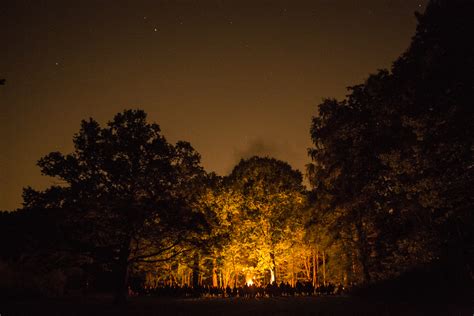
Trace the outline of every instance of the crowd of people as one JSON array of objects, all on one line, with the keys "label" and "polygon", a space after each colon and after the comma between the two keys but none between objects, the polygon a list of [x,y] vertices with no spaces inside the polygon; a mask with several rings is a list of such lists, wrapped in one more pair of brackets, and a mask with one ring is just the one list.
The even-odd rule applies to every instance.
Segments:
[{"label": "crowd of people", "polygon": [[141,287],[134,289],[129,289],[130,296],[149,296],[172,297],[243,297],[247,298],[264,297],[297,296],[328,295],[334,295],[341,294],[345,288],[341,284],[337,285],[330,283],[314,287],[311,282],[304,282],[304,283],[297,281],[294,287],[287,283],[282,282],[278,285],[276,282],[265,286],[247,285],[232,288],[228,286],[223,288],[208,286],[191,287],[187,286],[173,286],[165,285],[153,287]]}]

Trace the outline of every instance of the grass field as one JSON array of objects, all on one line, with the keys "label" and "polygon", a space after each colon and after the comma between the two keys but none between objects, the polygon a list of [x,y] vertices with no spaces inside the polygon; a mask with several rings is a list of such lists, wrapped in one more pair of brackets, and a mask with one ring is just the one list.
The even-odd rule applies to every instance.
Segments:
[{"label": "grass field", "polygon": [[438,301],[427,303],[388,303],[376,302],[347,297],[287,297],[252,299],[240,298],[213,298],[191,299],[169,299],[149,297],[141,297],[131,298],[128,303],[122,306],[116,306],[110,303],[111,298],[67,298],[51,300],[37,300],[0,303],[0,316],[21,315],[242,315],[246,316],[257,315],[467,315],[472,316],[474,312],[473,305],[453,304],[444,304]]}]

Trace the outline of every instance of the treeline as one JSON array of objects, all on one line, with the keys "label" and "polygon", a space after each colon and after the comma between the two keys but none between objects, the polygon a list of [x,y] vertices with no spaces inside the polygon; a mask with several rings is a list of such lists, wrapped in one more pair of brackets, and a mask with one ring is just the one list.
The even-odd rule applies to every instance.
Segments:
[{"label": "treeline", "polygon": [[[131,284],[146,288],[178,285],[197,288],[205,285],[222,288],[242,286],[246,284],[264,285],[284,281],[296,285],[302,262],[307,263],[311,260],[310,246],[305,240],[303,216],[307,200],[301,174],[286,163],[272,158],[255,157],[241,161],[227,178],[206,173],[200,165],[200,155],[186,142],[171,144],[162,136],[158,125],[148,123],[142,110],[127,110],[118,114],[103,128],[93,119],[82,122],[80,131],[74,136],[74,151],[66,156],[56,151],[40,159],[38,164],[43,174],[56,178],[62,183],[42,191],[26,188],[23,193],[24,208],[16,212],[2,214],[2,252],[5,296],[16,292],[31,295],[58,293],[80,288],[86,290],[114,290],[117,303],[125,300]],[[24,279],[21,275],[30,276],[26,290]],[[306,266],[307,279],[311,278],[308,264]]]},{"label": "treeline", "polygon": [[[474,164],[473,159],[474,119],[473,115],[474,79],[474,47],[469,39],[474,33],[474,3],[470,1],[430,1],[424,14],[417,14],[418,26],[410,46],[393,64],[391,70],[381,70],[370,76],[364,83],[349,88],[347,97],[342,100],[328,99],[318,106],[318,113],[312,120],[311,135],[314,146],[308,151],[313,161],[307,168],[313,189],[312,197],[314,208],[312,218],[315,242],[327,250],[330,257],[338,259],[331,271],[357,281],[366,283],[393,278],[414,269],[437,265],[453,283],[450,287],[473,281],[474,239],[473,196]],[[430,280],[434,285],[444,282],[439,280]]]},{"label": "treeline", "polygon": [[38,164],[43,174],[58,179],[58,184],[43,191],[26,188],[23,195],[24,202],[22,210],[0,213],[0,289],[3,297],[20,297],[40,295],[58,295],[77,290],[85,291],[114,290],[116,302],[124,301],[130,288],[192,287],[235,288],[250,284],[263,287],[271,283],[293,287],[302,281],[316,288],[336,284],[347,289],[395,280],[413,279],[426,272],[434,286],[443,282],[453,289],[472,287],[473,275],[473,151],[474,49],[470,42],[474,28],[472,1],[430,1],[424,15],[419,14],[417,31],[408,50],[388,69],[372,75],[362,84],[351,87],[344,100],[328,99],[318,106],[311,127],[312,148],[308,151],[312,161],[306,169],[310,190],[304,187],[302,174],[286,163],[269,157],[254,157],[240,161],[228,176],[221,177],[202,169],[199,155],[188,142],[168,143],[157,124],[147,122],[145,113],[140,110],[128,110],[118,114],[104,126],[92,119],[84,120],[73,140],[75,149],[69,154],[54,152],[40,159]]}]

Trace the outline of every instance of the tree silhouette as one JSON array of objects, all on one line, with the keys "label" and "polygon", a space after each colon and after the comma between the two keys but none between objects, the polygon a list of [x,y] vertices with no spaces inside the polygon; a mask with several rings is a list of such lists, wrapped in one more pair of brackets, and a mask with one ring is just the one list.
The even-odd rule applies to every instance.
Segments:
[{"label": "tree silhouette", "polygon": [[452,270],[472,272],[469,257],[473,229],[471,187],[474,179],[472,154],[473,124],[472,106],[474,78],[470,69],[474,69],[473,49],[465,35],[474,33],[474,23],[471,17],[474,12],[473,1],[439,1],[430,1],[424,15],[418,14],[418,27],[409,49],[394,63],[391,71],[382,70],[368,78],[363,84],[351,87],[345,101],[326,100],[318,107],[318,115],[313,118],[311,133],[314,146],[309,152],[314,164],[308,168],[315,195],[314,221],[327,225],[328,231],[339,232],[333,236],[335,242],[352,245],[357,254],[357,262],[365,281],[388,278],[419,265],[432,263],[439,259],[454,263]]},{"label": "tree silhouette", "polygon": [[64,185],[50,188],[41,193],[28,188],[24,192],[25,207],[61,208],[68,213],[68,222],[70,229],[74,231],[74,238],[79,248],[85,250],[96,260],[101,260],[108,264],[115,273],[117,280],[115,301],[120,303],[126,299],[129,273],[134,264],[168,260],[187,250],[186,243],[198,233],[204,233],[206,228],[204,216],[192,207],[199,192],[195,183],[199,183],[204,175],[199,155],[187,142],[179,142],[175,145],[170,145],[161,134],[158,124],[150,124],[146,122],[146,114],[140,110],[128,110],[118,114],[103,128],[93,119],[82,122],[80,131],[74,137],[74,153],[64,155],[58,152],[53,152],[39,160],[38,164],[43,174],[58,178],[63,181]]}]

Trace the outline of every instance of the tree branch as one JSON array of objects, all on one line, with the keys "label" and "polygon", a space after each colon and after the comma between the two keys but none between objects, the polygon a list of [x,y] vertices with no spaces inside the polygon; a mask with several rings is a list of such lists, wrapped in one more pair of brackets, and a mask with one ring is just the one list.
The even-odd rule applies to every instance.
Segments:
[{"label": "tree branch", "polygon": [[178,239],[178,240],[169,246],[161,249],[157,251],[150,254],[143,254],[145,255],[136,256],[133,258],[129,259],[130,264],[132,262],[141,261],[141,259],[147,258],[159,255],[169,250],[170,250],[179,244],[182,240],[183,239]]},{"label": "tree branch", "polygon": [[149,260],[145,260],[141,259],[135,260],[135,262],[149,263],[153,263],[162,262],[168,261],[179,255],[188,251],[192,249],[184,249],[182,250],[177,252],[173,254],[166,258],[156,259]]}]

